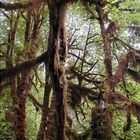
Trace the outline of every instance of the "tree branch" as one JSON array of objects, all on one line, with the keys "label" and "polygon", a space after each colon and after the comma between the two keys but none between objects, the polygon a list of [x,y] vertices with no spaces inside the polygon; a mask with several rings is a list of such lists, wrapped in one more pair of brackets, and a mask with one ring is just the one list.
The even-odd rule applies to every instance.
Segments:
[{"label": "tree branch", "polygon": [[12,68],[6,69],[1,69],[0,72],[0,82],[6,79],[6,78],[14,76],[19,73],[25,69],[28,70],[26,69],[30,69],[34,66],[43,62],[45,62],[47,65],[48,61],[48,52],[46,52],[44,53],[36,58],[37,59],[31,59],[33,60],[22,62],[24,63],[19,64]]},{"label": "tree branch", "polygon": [[91,65],[93,64],[86,61],[82,58],[81,57],[76,55],[73,53],[69,52],[68,54],[69,54],[77,58],[82,61],[85,61],[83,62],[89,65]]},{"label": "tree branch", "polygon": [[38,107],[42,108],[43,105],[39,103],[35,97],[31,94],[28,95],[29,98],[33,103],[36,108]]}]

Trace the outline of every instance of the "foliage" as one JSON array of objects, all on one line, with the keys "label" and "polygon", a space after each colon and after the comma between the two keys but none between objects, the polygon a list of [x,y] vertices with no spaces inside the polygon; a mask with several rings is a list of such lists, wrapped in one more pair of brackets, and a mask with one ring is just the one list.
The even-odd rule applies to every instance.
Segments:
[{"label": "foliage", "polygon": [[[106,74],[104,56],[105,58],[104,49],[104,40],[99,22],[93,18],[89,12],[85,10],[85,6],[79,1],[69,6],[69,10],[67,14],[67,26],[68,34],[67,32],[69,50],[66,63],[66,70],[68,82],[68,115],[72,120],[72,126],[76,131],[78,135],[82,135],[87,129],[91,129],[92,121],[91,123],[92,109],[98,106],[98,95],[101,93],[106,94],[107,89],[105,87]],[[117,70],[121,56],[125,56],[129,50],[140,50],[140,43],[139,41],[140,35],[138,31],[140,31],[140,19],[138,18],[140,15],[140,5],[139,0],[130,1],[130,0],[121,1],[117,0],[109,0],[103,10],[108,13],[109,21],[119,21],[119,29],[110,40],[112,63],[112,71],[114,75]],[[26,9],[5,11],[4,9],[0,9],[0,17],[1,21],[0,32],[0,69],[8,68],[7,62],[12,62],[12,67],[25,61],[25,59],[31,61],[30,57],[26,57],[34,45],[31,37],[35,18],[34,12],[31,12],[31,24],[29,40],[29,43],[26,47],[25,38],[25,33],[27,17],[28,13]],[[35,101],[43,105],[43,98],[45,83],[45,65],[43,63],[32,68],[29,75],[31,83],[29,93],[33,96],[35,100],[28,97],[26,104],[26,134],[28,139],[35,140],[38,134],[42,113],[42,109],[33,101]],[[126,110],[124,108],[124,104],[114,105],[107,103],[109,111],[113,114],[113,123],[112,125],[113,129],[112,140],[125,139],[131,140],[140,139],[140,126],[136,117],[132,115],[131,120],[131,127],[129,131],[125,132],[123,129],[127,122]],[[8,78],[0,83],[0,139],[4,140],[13,139],[13,123],[8,123],[5,119],[5,111],[9,110],[13,110],[13,100],[9,85],[3,88],[1,87],[11,80]],[[116,91],[120,93],[132,102],[139,102],[140,98],[139,92],[140,88],[139,83],[134,81],[130,75],[126,74],[117,86]],[[41,12],[40,34],[38,39],[39,41],[35,56],[40,55],[48,49],[49,27],[49,10],[46,4]],[[8,33],[10,33],[12,27],[17,19],[19,13],[18,25],[17,27],[15,40],[14,44],[8,44]],[[130,64],[129,67],[140,73],[140,67]],[[22,77],[19,73],[16,78],[16,87],[18,87],[18,80]],[[91,8],[98,16],[95,6],[91,4]],[[12,55],[7,54],[9,45],[12,51]],[[20,1],[12,1],[12,3],[18,2]],[[117,2],[119,6],[115,6]],[[109,26],[109,22],[105,25]],[[50,98],[48,102],[52,102]],[[6,2],[11,2],[7,0]]]}]

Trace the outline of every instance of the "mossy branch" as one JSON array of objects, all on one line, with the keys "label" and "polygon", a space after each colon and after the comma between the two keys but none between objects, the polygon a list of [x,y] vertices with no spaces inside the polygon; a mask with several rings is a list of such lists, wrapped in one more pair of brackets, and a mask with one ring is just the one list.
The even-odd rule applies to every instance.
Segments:
[{"label": "mossy branch", "polygon": [[33,60],[26,61],[22,63],[17,65],[14,67],[6,69],[1,69],[0,72],[0,82],[6,79],[6,78],[14,76],[26,69],[26,70],[29,69],[30,69],[36,65],[41,63],[44,62],[47,64],[48,62],[48,52],[46,52],[44,53],[36,58],[37,59],[31,59]]}]

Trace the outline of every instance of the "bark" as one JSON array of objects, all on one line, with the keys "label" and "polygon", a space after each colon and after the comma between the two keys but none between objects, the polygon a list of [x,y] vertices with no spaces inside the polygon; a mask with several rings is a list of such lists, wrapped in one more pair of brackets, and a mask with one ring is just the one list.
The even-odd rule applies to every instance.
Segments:
[{"label": "bark", "polygon": [[[14,64],[13,63],[13,47],[15,43],[15,39],[16,35],[18,22],[19,18],[19,13],[15,13],[17,14],[16,17],[15,22],[12,17],[11,15],[10,19],[11,17],[10,28],[8,35],[8,39],[7,52],[6,51],[8,58],[7,60],[6,58],[6,65],[7,69],[12,69]],[[12,104],[13,108],[11,117],[8,115],[10,119],[14,118],[13,121],[14,122],[10,121],[13,123],[14,133],[16,128],[15,123],[15,115],[16,113],[15,106],[17,103],[16,86],[17,88],[16,78],[15,76],[13,77],[9,77],[10,85],[10,91],[12,99]]]},{"label": "bark", "polygon": [[[26,125],[26,121],[25,123],[26,115],[26,100],[28,96],[30,89],[30,80],[29,73],[30,75],[30,70],[26,70],[26,68],[23,72],[22,70],[21,77],[19,75],[19,81],[17,89],[18,103],[17,102],[18,108],[16,111],[16,115],[15,126],[16,126],[15,133],[15,140],[26,140],[26,131],[25,133]],[[29,27],[30,27],[31,15],[30,15],[27,13],[26,25],[25,32],[25,39],[24,46],[25,44],[24,48],[28,49],[29,40],[27,39],[27,35],[29,35],[29,31],[28,25]],[[29,59],[27,53],[25,52],[23,52],[23,57],[25,60]],[[27,26],[27,22],[29,24],[29,25],[28,24]]]},{"label": "bark", "polygon": [[[111,140],[112,134],[112,115],[108,110],[107,105],[106,107],[106,102],[103,97],[102,93],[99,93],[96,106],[92,111],[92,130],[91,135],[92,139],[101,140]],[[102,1],[95,1],[96,11],[98,15],[98,18],[96,18],[99,22],[101,31],[101,35],[103,40],[104,60],[105,70],[105,78],[104,85],[105,93],[108,94],[111,92],[113,92],[115,87],[112,86],[112,80],[111,82],[112,76],[112,59],[111,55],[112,55],[110,42],[110,38],[114,32],[108,32],[108,28],[107,30],[105,27],[106,20],[108,20],[108,18],[104,10],[104,6],[106,6],[101,2],[105,2],[101,0]],[[108,26],[109,28],[109,30],[111,30],[110,26]],[[112,22],[110,22],[110,25],[112,25]]]},{"label": "bark", "polygon": [[[31,84],[30,77],[31,73],[30,70],[26,69],[21,73],[20,84],[18,86],[18,90],[17,94],[18,98],[18,104],[19,108],[17,109],[16,124],[15,139],[18,140],[26,140],[26,131],[25,133],[26,125],[25,121],[26,117],[26,101],[29,94]],[[30,35],[30,28],[32,19],[30,12],[34,12],[31,8],[29,13],[29,11],[28,10],[27,15],[26,23],[25,36],[24,48],[23,57],[26,61],[27,60],[35,58],[36,54],[36,51],[38,47],[39,28],[40,22],[40,16],[38,15],[34,15],[34,26],[32,30],[32,34]],[[32,45],[31,49],[29,49],[29,45],[31,44]],[[31,39],[29,39],[29,35],[30,37],[31,35]],[[38,12],[37,10],[36,12]],[[38,20],[35,20],[36,19]]]},{"label": "bark", "polygon": [[49,105],[48,107],[49,103],[49,98],[52,86],[51,88],[51,86],[50,75],[46,67],[46,73],[45,88],[43,100],[42,114],[40,126],[37,138],[37,140],[44,140],[47,135],[46,136],[47,123],[48,111]]},{"label": "bark", "polygon": [[54,140],[55,138],[55,114],[56,110],[55,105],[55,99],[56,101],[55,97],[54,93],[53,93],[51,101],[51,105],[48,113],[48,120],[47,124],[46,139],[49,140]]},{"label": "bark", "polygon": [[51,60],[49,64],[50,71],[52,75],[53,83],[54,90],[56,95],[56,123],[55,121],[56,127],[56,134],[55,139],[58,140],[62,140],[66,139],[65,132],[66,113],[65,109],[66,105],[66,84],[67,82],[65,76],[65,70],[64,66],[66,57],[67,49],[66,32],[65,25],[65,21],[67,4],[64,2],[57,2],[54,0],[53,1],[49,1],[48,5],[49,7],[49,17],[50,25],[49,44],[49,48],[48,48],[50,60]]},{"label": "bark", "polygon": [[106,21],[104,19],[104,14],[105,12],[97,3],[96,8],[97,12],[99,16],[99,22],[101,30],[101,35],[103,39],[103,43],[104,57],[105,71],[106,71],[105,78],[105,88],[107,91],[108,92],[112,91],[113,89],[114,91],[114,87],[111,86],[112,70],[112,59],[111,55],[112,51],[111,53],[111,48],[109,38],[108,32],[107,34],[105,27],[105,23]]},{"label": "bark", "polygon": [[30,87],[29,83],[30,84],[29,76],[27,75],[29,75],[29,71],[27,69],[27,71],[25,70],[21,75],[22,79],[21,77],[20,84],[19,83],[17,93],[18,99],[18,108],[16,114],[16,119],[15,123],[16,123],[15,135],[15,139],[18,140],[26,140],[26,135],[25,131],[26,125],[25,121],[26,115],[26,101],[29,91]]}]

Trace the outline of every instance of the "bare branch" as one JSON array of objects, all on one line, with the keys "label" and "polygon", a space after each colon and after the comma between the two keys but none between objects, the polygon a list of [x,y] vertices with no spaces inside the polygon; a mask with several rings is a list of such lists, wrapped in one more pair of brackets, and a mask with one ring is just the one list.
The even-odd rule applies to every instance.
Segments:
[{"label": "bare branch", "polygon": [[128,49],[133,50],[139,53],[140,53],[140,51],[135,49],[130,45],[125,42],[119,38],[116,37],[115,39],[118,41],[128,50]]},{"label": "bare branch", "polygon": [[80,59],[80,60],[85,62],[86,64],[91,65],[93,64],[88,62],[84,60],[82,60],[84,59],[70,52],[68,54],[72,55],[77,58]]},{"label": "bare branch", "polygon": [[39,103],[35,97],[31,94],[28,95],[29,98],[33,103],[35,107],[40,107],[41,109],[43,105]]}]

